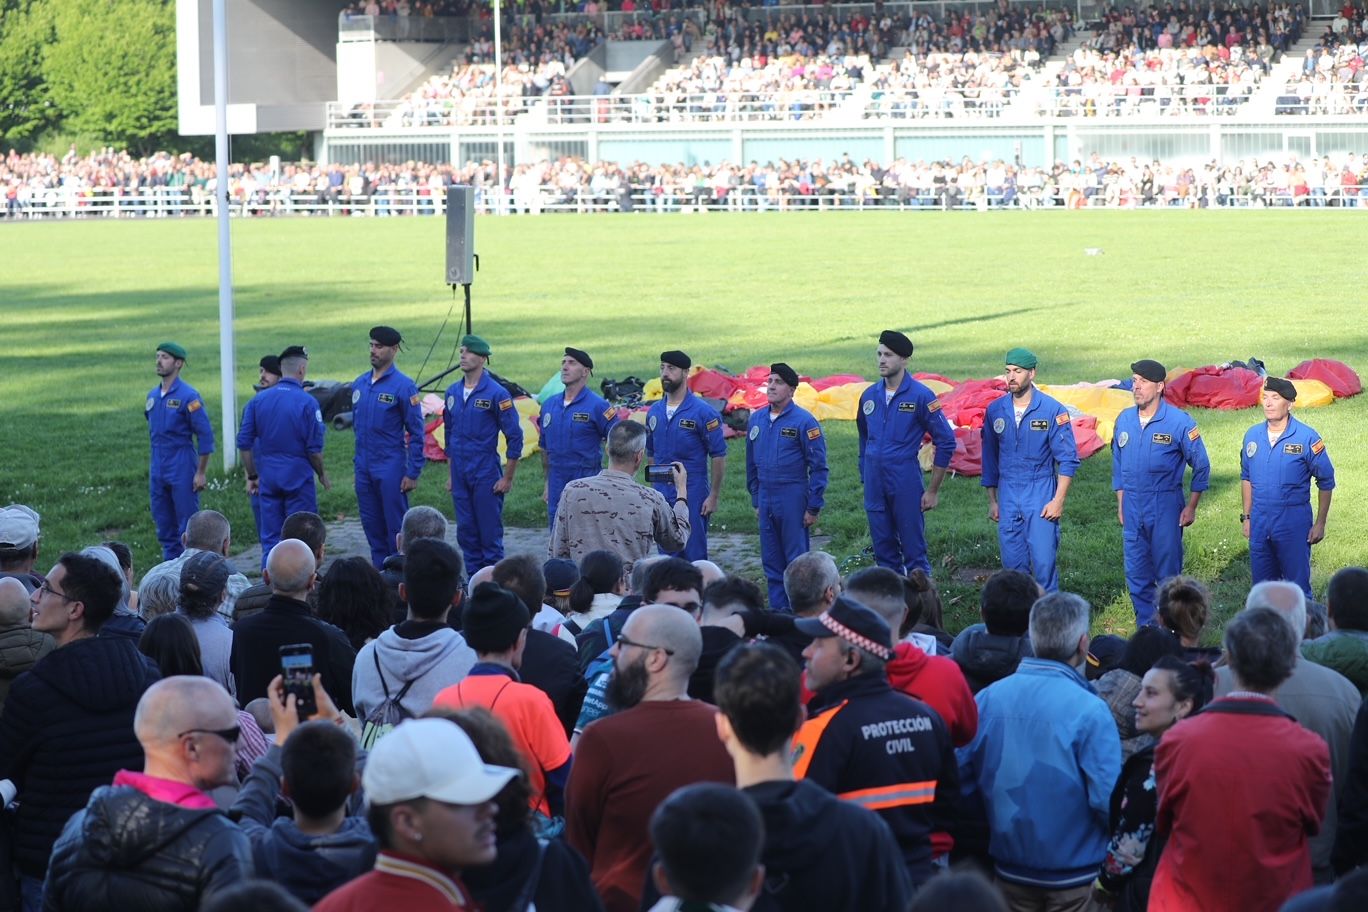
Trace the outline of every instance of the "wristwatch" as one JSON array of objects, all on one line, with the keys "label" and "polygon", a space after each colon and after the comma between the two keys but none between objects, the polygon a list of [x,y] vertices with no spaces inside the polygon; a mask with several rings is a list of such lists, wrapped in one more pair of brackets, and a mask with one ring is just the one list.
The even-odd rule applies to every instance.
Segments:
[{"label": "wristwatch", "polygon": [[1251,514],[1245,513],[1239,515],[1241,516],[1239,520],[1242,523],[1251,519]]},{"label": "wristwatch", "polygon": [[249,474],[245,477],[249,481],[255,481],[259,479],[259,474]]}]

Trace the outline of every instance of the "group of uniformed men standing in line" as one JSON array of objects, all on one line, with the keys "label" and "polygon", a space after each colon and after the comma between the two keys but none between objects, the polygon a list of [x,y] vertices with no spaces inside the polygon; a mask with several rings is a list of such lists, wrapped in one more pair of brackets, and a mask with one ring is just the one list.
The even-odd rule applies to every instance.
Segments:
[{"label": "group of uniformed men standing in line", "polygon": [[[1155,623],[1156,584],[1183,571],[1182,538],[1209,483],[1210,464],[1193,418],[1163,400],[1166,370],[1148,358],[1131,364],[1134,406],[1117,417],[1112,444],[1112,480],[1124,536],[1125,575],[1139,624]],[[863,392],[858,407],[859,469],[876,563],[904,574],[919,569],[931,574],[923,514],[934,509],[957,442],[935,393],[907,371],[914,344],[902,332],[882,332],[876,351],[880,379]],[[1048,592],[1058,588],[1057,554],[1064,503],[1079,462],[1068,409],[1034,386],[1037,357],[1025,348],[1013,348],[1004,360],[1007,394],[988,405],[982,430],[982,486],[987,489],[990,519],[997,523],[1002,565],[1031,573]],[[1310,591],[1310,547],[1323,538],[1335,479],[1323,438],[1289,414],[1298,393],[1291,381],[1269,376],[1262,395],[1265,420],[1246,432],[1241,452],[1242,530],[1249,542],[1253,580],[1287,579]],[[445,447],[459,547],[472,571],[502,559],[502,507],[522,454],[523,436],[511,394],[485,370],[493,352],[485,339],[469,334],[460,342],[460,378],[445,391]],[[809,549],[809,531],[819,518],[828,477],[825,435],[815,416],[792,401],[801,378],[788,364],[774,363],[766,387],[767,407],[751,414],[746,433],[746,487],[758,517],[764,571],[773,608],[787,608],[782,576],[789,562]],[[355,494],[375,566],[394,553],[401,521],[424,464],[420,391],[394,364],[403,337],[393,328],[378,325],[370,331],[370,369],[353,383]],[[317,510],[314,478],[330,488],[322,457],[324,426],[319,404],[303,387],[309,357],[303,346],[261,359],[259,394],[247,403],[238,440],[265,559],[288,513]],[[151,438],[150,500],[165,558],[177,556],[185,523],[197,508],[215,438],[199,394],[179,377],[187,352],[173,341],[157,346],[158,385],[144,406]],[[690,357],[677,349],[660,354],[662,397],[646,412],[647,454],[657,465],[680,461],[687,471],[691,535],[681,557],[706,559],[708,522],[724,484],[726,449],[719,412],[689,390]],[[586,386],[595,366],[587,352],[567,346],[559,375],[565,389],[543,403],[538,422],[549,523],[566,483],[601,471],[604,440],[618,419],[617,409]],[[918,455],[927,436],[935,447],[930,482],[925,486]],[[1314,519],[1308,497],[1312,477],[1320,490]],[[677,493],[670,483],[655,486],[672,504]]]}]

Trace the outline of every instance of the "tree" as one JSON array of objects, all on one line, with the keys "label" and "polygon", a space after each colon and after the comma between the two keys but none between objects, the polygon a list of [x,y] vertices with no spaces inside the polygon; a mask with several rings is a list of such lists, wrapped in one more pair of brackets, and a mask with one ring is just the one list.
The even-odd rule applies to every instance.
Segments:
[{"label": "tree", "polygon": [[60,113],[49,97],[43,74],[43,50],[52,40],[52,24],[50,12],[46,5],[25,0],[0,0],[0,138],[6,146],[24,144],[57,121]]}]

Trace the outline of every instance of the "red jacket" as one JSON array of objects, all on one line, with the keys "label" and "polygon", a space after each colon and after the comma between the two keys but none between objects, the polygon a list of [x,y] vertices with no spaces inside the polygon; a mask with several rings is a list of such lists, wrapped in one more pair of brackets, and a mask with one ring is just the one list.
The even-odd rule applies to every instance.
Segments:
[{"label": "red jacket", "polygon": [[925,702],[941,716],[955,747],[961,747],[972,741],[977,731],[978,713],[974,697],[957,663],[949,658],[929,655],[909,641],[896,644],[894,659],[887,664],[887,673],[890,683],[894,689]]}]

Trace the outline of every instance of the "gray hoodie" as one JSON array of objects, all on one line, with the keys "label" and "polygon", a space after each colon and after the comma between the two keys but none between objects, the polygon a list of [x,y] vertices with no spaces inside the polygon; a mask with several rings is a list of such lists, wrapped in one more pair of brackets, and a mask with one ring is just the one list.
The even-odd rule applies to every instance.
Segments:
[{"label": "gray hoodie", "polygon": [[385,701],[385,687],[392,697],[410,681],[414,682],[401,704],[411,715],[417,716],[429,709],[439,691],[462,680],[476,662],[476,655],[457,631],[444,626],[415,640],[400,636],[394,626],[382,632],[378,638],[362,647],[353,667],[352,691],[357,717],[363,721]]}]

